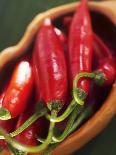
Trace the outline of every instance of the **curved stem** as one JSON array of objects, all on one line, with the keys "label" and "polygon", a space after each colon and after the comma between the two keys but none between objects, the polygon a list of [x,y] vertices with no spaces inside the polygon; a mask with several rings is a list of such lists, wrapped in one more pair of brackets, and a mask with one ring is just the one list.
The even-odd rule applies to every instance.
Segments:
[{"label": "curved stem", "polygon": [[77,109],[75,109],[70,118],[68,122],[68,124],[62,135],[58,137],[54,137],[52,138],[55,144],[56,143],[61,142],[69,135],[76,129],[79,127],[80,127],[80,126],[86,119],[90,117],[93,113],[92,107],[89,107],[83,110],[83,111],[77,119],[75,122],[75,120],[78,114],[76,110]]},{"label": "curved stem", "polygon": [[85,109],[84,110],[77,119],[75,122],[75,120],[78,114],[76,110],[77,109],[75,109],[70,118],[68,122],[68,124],[64,131],[61,135],[62,136],[56,137],[55,136],[51,139],[53,139],[53,142],[51,143],[56,143],[61,142],[69,135],[73,132],[75,132],[73,131],[80,127],[81,124],[93,114],[93,112],[92,107],[88,107]]},{"label": "curved stem", "polygon": [[84,110],[77,119],[69,132],[70,135],[76,128],[77,130],[78,126],[79,128],[81,124],[93,114],[93,112],[92,107],[88,107],[85,109]]},{"label": "curved stem", "polygon": [[[48,113],[46,116],[47,119],[53,122],[60,122],[67,118],[74,109],[78,103],[78,105],[83,105],[84,103],[84,101],[82,99],[82,95],[83,97],[84,95],[83,99],[85,98],[84,93],[82,91],[78,93],[76,92],[78,92],[77,87],[77,82],[78,82],[80,78],[84,77],[95,78],[95,80],[98,79],[100,80],[102,77],[101,73],[95,73],[97,72],[90,73],[86,72],[82,72],[77,75],[76,76],[74,79],[73,84],[73,92],[74,100],[71,101],[71,102],[65,111],[62,115],[54,119],[55,118],[52,118]],[[81,93],[81,98],[78,97],[79,93]]]},{"label": "curved stem", "polygon": [[[44,143],[38,146],[30,146],[22,144],[19,142],[11,138],[9,134],[7,134],[4,130],[0,128],[0,134],[2,134],[5,138],[8,143],[15,148],[21,151],[31,153],[37,153],[42,151],[47,148],[47,147],[50,143],[52,139],[53,133],[54,128],[55,124],[54,122],[50,122],[50,125],[48,134],[47,138]],[[56,111],[52,111],[51,114],[53,118],[57,116],[57,115]]]},{"label": "curved stem", "polygon": [[27,155],[27,153],[26,152],[22,152],[14,148],[9,144],[7,143],[8,150],[10,154],[11,155]]},{"label": "curved stem", "polygon": [[[68,123],[67,121],[67,125],[65,129],[61,135],[56,137],[54,135],[52,138],[53,141],[50,143],[52,144],[56,143],[61,142],[69,135],[69,132],[71,129],[77,116],[78,115],[82,112],[83,108],[82,107],[79,108],[78,106],[78,104],[73,111],[70,117]],[[42,143],[46,142],[45,141],[45,139],[38,138],[38,141]],[[78,108],[80,109],[79,111]]]},{"label": "curved stem", "polygon": [[[51,139],[55,140],[51,142],[51,144],[58,143],[58,142],[62,142],[64,139],[78,128],[79,128],[81,124],[93,114],[93,112],[92,107],[87,107],[87,108],[83,110],[83,111],[79,116],[75,122],[74,121],[77,116],[77,113],[76,108],[73,113],[74,113],[74,115],[72,114],[68,122],[68,125],[61,136],[57,137],[54,137]],[[46,141],[43,139],[39,139],[40,142],[43,143]]]},{"label": "curved stem", "polygon": [[[37,138],[37,139],[40,143],[44,143],[45,141],[45,139],[43,138],[39,138],[41,137]],[[51,144],[55,143],[51,141]]]},{"label": "curved stem", "polygon": [[82,72],[78,74],[77,74],[74,79],[73,84],[73,96],[75,100],[78,104],[83,105],[84,103],[84,99],[86,95],[86,94],[83,90],[79,91],[81,89],[78,88],[77,90],[77,84],[80,79],[80,78],[85,77],[90,78],[94,78],[96,75],[97,74],[93,72],[93,73],[86,72]]},{"label": "curved stem", "polygon": [[84,104],[84,100],[86,96],[87,95],[85,91],[79,88],[77,88],[77,84],[80,79],[81,78],[86,77],[87,78],[91,78],[95,80],[93,81],[99,85],[103,85],[103,84],[107,79],[101,71],[97,71],[95,72],[90,73],[88,72],[82,72],[76,75],[73,82],[73,96],[75,100],[78,104],[83,105]]},{"label": "curved stem", "polygon": [[77,103],[76,104],[75,100],[72,100],[71,102],[65,111],[61,116],[54,118],[50,115],[48,114],[47,113],[46,118],[52,122],[60,122],[67,118],[74,109],[76,107]]},{"label": "curved stem", "polygon": [[50,145],[43,153],[42,151],[42,155],[51,155],[51,154],[53,151],[58,145],[58,143],[57,143]]},{"label": "curved stem", "polygon": [[69,134],[69,132],[71,129],[78,114],[79,114],[77,110],[77,107],[76,107],[70,117],[68,123],[67,121],[67,125],[65,129],[61,135],[56,137],[57,136],[53,136],[52,139],[54,142],[54,143],[58,143],[63,141]]},{"label": "curved stem", "polygon": [[[25,123],[21,125],[18,129],[11,133],[10,134],[11,137],[15,137],[16,136],[22,132],[32,124],[38,119],[47,113],[47,109],[43,108],[45,109],[41,110],[41,113],[40,111],[33,114]],[[0,139],[5,139],[4,136],[0,136]]]}]

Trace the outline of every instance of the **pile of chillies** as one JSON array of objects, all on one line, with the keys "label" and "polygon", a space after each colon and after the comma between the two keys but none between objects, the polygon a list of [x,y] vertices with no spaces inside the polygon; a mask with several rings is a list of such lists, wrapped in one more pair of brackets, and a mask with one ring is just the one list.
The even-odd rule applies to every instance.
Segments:
[{"label": "pile of chillies", "polygon": [[43,152],[47,154],[50,151],[66,138],[70,134],[74,131],[97,110],[99,106],[96,99],[103,91],[111,86],[116,78],[116,60],[111,51],[97,35],[92,30],[90,15],[87,4],[87,0],[82,0],[73,17],[71,16],[65,16],[62,23],[65,27],[67,32],[66,34],[54,26],[50,19],[45,19],[37,34],[32,53],[32,56],[26,56],[19,61],[14,68],[10,79],[4,87],[0,97],[0,145],[5,149],[9,149],[12,153],[17,154],[38,153]]}]

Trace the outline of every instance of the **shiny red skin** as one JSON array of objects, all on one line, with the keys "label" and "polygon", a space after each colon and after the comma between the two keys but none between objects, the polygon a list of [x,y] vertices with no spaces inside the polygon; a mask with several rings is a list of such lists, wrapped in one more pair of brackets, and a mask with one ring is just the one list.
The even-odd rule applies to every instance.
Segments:
[{"label": "shiny red skin", "polygon": [[42,98],[40,94],[40,91],[39,86],[40,88],[39,83],[39,79],[38,81],[39,77],[38,70],[37,60],[37,56],[35,55],[38,53],[34,53],[32,56],[33,68],[34,82],[35,91],[36,97],[37,102],[38,101],[42,101]]},{"label": "shiny red skin", "polygon": [[5,95],[5,91],[4,90],[0,96],[0,109],[2,107],[3,101]]},{"label": "shiny red skin", "polygon": [[[37,66],[36,64],[37,60],[37,54],[36,56],[37,52],[36,52],[32,55],[33,65],[33,70],[35,82],[35,87],[37,95],[36,96],[37,101],[41,100],[40,101],[42,100],[41,94],[40,96],[39,85],[39,79],[38,81],[39,78]],[[58,36],[63,48],[65,49],[65,48],[67,41],[65,34],[59,29],[55,27],[54,30],[57,36]]]},{"label": "shiny red skin", "polygon": [[64,49],[67,43],[67,39],[64,33],[59,29],[55,27],[54,29],[56,33],[56,34],[59,38],[59,40],[60,40],[63,47]]},{"label": "shiny red skin", "polygon": [[[0,120],[0,127],[4,128],[6,131],[10,132],[12,130],[10,126],[12,126],[10,124],[12,124],[12,121],[10,120]],[[5,95],[5,91],[4,90],[0,96],[0,106],[1,108],[3,104],[3,100]],[[9,122],[9,126],[8,123],[8,121]]]},{"label": "shiny red skin", "polygon": [[[0,120],[0,127],[2,128],[9,133],[13,131],[15,122],[12,120]],[[5,140],[0,140],[0,145],[1,145],[3,149],[7,149],[7,146]]]},{"label": "shiny red skin", "polygon": [[[92,34],[92,30],[90,17],[86,0],[82,0],[81,4],[79,5],[75,14],[72,20],[69,33],[69,52],[68,56],[69,60],[69,68],[70,84],[71,90],[74,78],[78,73],[83,72],[91,72],[92,70],[92,43],[93,39]],[[85,91],[86,94],[88,94],[90,87],[90,82],[88,79],[84,78],[80,80],[78,84],[78,88],[80,88]]]},{"label": "shiny red skin", "polygon": [[[97,34],[93,33],[93,58],[94,56],[93,62],[94,60],[93,65],[94,65],[98,67],[99,64],[99,70],[102,71],[107,78],[108,79],[105,83],[105,85],[109,85],[112,84],[116,77],[116,73],[115,69],[116,71],[115,61],[112,57],[111,51],[105,44]],[[64,25],[69,30],[71,22],[72,22],[72,17],[70,16],[66,17],[68,16],[65,16],[63,21]],[[102,59],[106,58],[105,59],[105,60]],[[98,64],[95,64],[96,63]]]},{"label": "shiny red skin", "polygon": [[102,60],[99,65],[97,71],[101,71],[107,79],[104,84],[105,85],[111,85],[114,81],[116,78],[116,64],[113,58],[112,59],[108,58],[106,58]]},{"label": "shiny red skin", "polygon": [[38,74],[38,78],[36,81],[38,80],[39,85],[40,95],[45,102],[47,103],[53,101],[65,101],[65,99],[67,91],[67,71],[66,64],[65,60],[64,53],[61,42],[55,32],[54,29],[53,25],[50,22],[48,23],[45,22],[41,27],[38,32],[33,53],[36,57],[35,64],[37,68]]},{"label": "shiny red skin", "polygon": [[10,113],[12,118],[16,117],[22,113],[26,108],[31,91],[32,93],[33,84],[33,80],[32,67],[29,61],[25,60],[21,60],[16,66],[14,70],[9,84],[6,90],[6,92],[3,101],[3,108],[6,108]]},{"label": "shiny red skin", "polygon": [[[33,124],[30,126],[25,130],[21,133],[15,137],[15,139],[24,144],[29,145],[36,146],[37,142],[36,138],[37,134],[36,136],[37,133],[34,131],[36,131],[36,127],[35,124]],[[26,112],[20,115],[17,123],[16,128],[17,130],[32,114],[32,112],[28,111],[30,112],[27,111]]]},{"label": "shiny red skin", "polygon": [[[14,125],[15,124],[14,120],[0,120],[0,127],[1,127],[9,133],[13,131]],[[0,147],[1,145],[3,149],[7,149],[7,146],[5,141],[4,140],[0,140]],[[0,107],[2,107],[2,105],[3,99],[5,95],[5,90],[0,96]]]},{"label": "shiny red skin", "polygon": [[[15,137],[15,139],[22,143],[27,145],[36,146],[37,144],[37,139],[38,135],[40,137],[44,135],[45,133],[44,128],[47,126],[44,118],[43,117],[39,119],[36,122],[31,125],[25,130],[21,133]],[[31,117],[34,112],[35,111],[31,109],[33,108],[29,109],[31,108],[27,109],[24,113],[20,115],[18,121],[16,125],[16,129],[17,129],[30,117]]]},{"label": "shiny red skin", "polygon": [[110,50],[100,38],[95,34],[93,34],[93,46],[94,52],[93,56],[94,54],[94,59],[96,59],[97,63],[97,71],[101,71],[107,79],[104,84],[105,85],[111,85],[113,83],[116,78],[116,62],[115,57],[114,59]]}]

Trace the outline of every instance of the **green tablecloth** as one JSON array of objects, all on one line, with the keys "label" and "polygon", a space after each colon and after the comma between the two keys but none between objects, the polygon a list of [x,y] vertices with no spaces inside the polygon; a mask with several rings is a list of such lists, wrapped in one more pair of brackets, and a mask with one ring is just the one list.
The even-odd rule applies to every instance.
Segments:
[{"label": "green tablecloth", "polygon": [[[21,37],[24,32],[27,25],[38,12],[41,12],[48,9],[53,7],[64,3],[73,2],[74,0],[70,1],[72,0],[0,0],[0,50],[4,49],[6,47],[13,45],[19,41]],[[114,118],[107,128],[98,136],[83,148],[79,151],[74,154],[77,155],[75,154],[81,155],[116,155],[116,118]]]}]

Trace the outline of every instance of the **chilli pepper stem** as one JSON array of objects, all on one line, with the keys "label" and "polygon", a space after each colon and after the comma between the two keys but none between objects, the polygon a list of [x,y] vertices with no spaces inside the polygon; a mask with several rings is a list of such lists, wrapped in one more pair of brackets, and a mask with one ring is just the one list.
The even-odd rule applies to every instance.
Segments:
[{"label": "chilli pepper stem", "polygon": [[[19,150],[24,152],[33,153],[37,153],[42,151],[47,148],[47,147],[50,143],[52,139],[53,133],[53,131],[55,124],[54,122],[50,122],[49,130],[47,138],[44,143],[38,146],[32,146],[34,147],[22,144],[15,140],[11,138],[11,136],[5,131],[1,128],[0,129],[0,134],[2,134],[5,138],[5,139],[10,145]],[[56,117],[57,116],[57,112],[56,111],[52,111],[51,113],[52,117]]]},{"label": "chilli pepper stem", "polygon": [[[62,134],[56,137],[57,136],[53,136],[52,139],[52,140],[51,144],[58,143],[62,141],[68,136],[69,132],[71,129],[77,116],[79,113],[78,109],[77,111],[78,107],[76,106],[71,115],[67,123],[67,125],[65,129]],[[42,143],[46,142],[45,141],[45,139],[38,138],[38,141]]]},{"label": "chilli pepper stem", "polygon": [[107,80],[105,76],[104,76],[102,72],[90,72],[92,73],[86,72],[82,72],[78,74],[77,74],[74,79],[73,82],[73,95],[74,99],[78,104],[83,105],[84,104],[84,100],[86,96],[86,93],[84,92],[85,91],[79,88],[77,88],[77,84],[80,79],[84,77],[89,78],[95,79],[94,80],[95,82],[101,85],[101,83],[102,85],[104,81]]},{"label": "chilli pepper stem", "polygon": [[[46,114],[47,110],[46,108],[45,108],[41,110],[41,113],[40,111],[33,114],[25,123],[21,125],[18,129],[11,133],[10,134],[11,137],[15,137],[16,136],[22,132],[26,129],[38,119],[44,115]],[[0,136],[0,139],[5,139],[4,136]]]},{"label": "chilli pepper stem", "polygon": [[[86,107],[78,117],[77,116],[78,115],[77,110],[77,109],[74,110],[70,117],[69,122],[68,120],[67,126],[64,131],[59,137],[55,137],[55,136],[51,139],[54,140],[50,143],[52,144],[61,142],[70,134],[76,129],[80,127],[81,124],[93,114],[93,110],[92,107],[87,107],[87,109]],[[45,139],[42,139],[38,138],[38,140],[42,143],[46,142],[45,141]],[[75,118],[77,117],[77,119]]]},{"label": "chilli pepper stem", "polygon": [[76,107],[70,117],[66,127],[62,134],[59,136],[53,136],[52,139],[54,142],[54,143],[58,143],[63,141],[69,134],[69,132],[71,129],[78,114],[77,107]]},{"label": "chilli pepper stem", "polygon": [[97,75],[101,75],[101,73],[97,73],[93,72],[92,73],[86,72],[83,72],[79,73],[79,74],[75,76],[73,83],[73,90],[74,88],[73,92],[74,100],[71,101],[71,105],[70,103],[69,105],[65,111],[61,116],[54,118],[48,114],[47,113],[46,118],[50,120],[52,122],[60,122],[67,118],[74,109],[76,106],[78,102],[79,105],[83,105],[83,103],[84,101],[79,99],[77,92],[77,82],[78,82],[80,78],[85,77],[98,79],[99,80],[97,77],[99,76]]},{"label": "chilli pepper stem", "polygon": [[0,120],[7,120],[11,119],[11,115],[9,111],[10,110],[6,110],[8,109],[2,107],[1,109],[0,107]]},{"label": "chilli pepper stem", "polygon": [[[84,77],[94,78],[95,76],[95,74],[94,73],[82,72],[78,74],[77,74],[74,79],[73,82],[73,96],[75,100],[78,104],[83,105],[84,103],[84,97],[82,96],[86,96],[86,95],[84,91],[82,90],[79,88],[77,88],[77,84],[80,79]],[[82,91],[80,91],[78,90],[80,90]],[[82,92],[83,91],[83,93],[80,92]],[[85,95],[83,95],[84,93]]]},{"label": "chilli pepper stem", "polygon": [[77,119],[73,125],[70,131],[69,130],[69,134],[70,134],[76,129],[79,127],[80,127],[80,126],[83,122],[84,121],[90,117],[93,113],[92,107],[88,107],[85,109],[84,110]]},{"label": "chilli pepper stem", "polygon": [[67,118],[74,109],[76,107],[77,103],[76,104],[75,100],[72,100],[71,102],[65,111],[61,116],[55,118],[48,114],[47,113],[46,118],[52,122],[60,122]]}]

